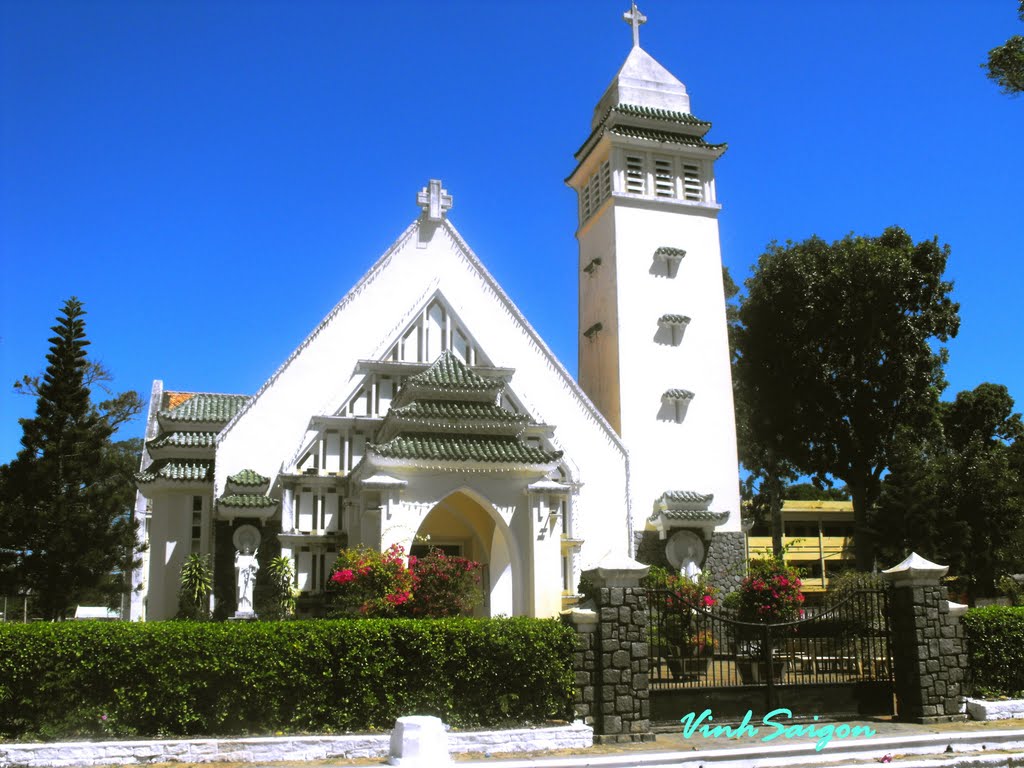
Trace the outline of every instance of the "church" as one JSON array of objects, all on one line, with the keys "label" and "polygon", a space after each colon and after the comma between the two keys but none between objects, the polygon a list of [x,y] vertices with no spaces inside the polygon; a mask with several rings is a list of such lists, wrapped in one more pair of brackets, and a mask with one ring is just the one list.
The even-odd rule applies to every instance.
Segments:
[{"label": "church", "polygon": [[552,616],[575,603],[582,570],[631,558],[709,574],[714,583],[725,583],[743,558],[735,432],[714,168],[727,146],[706,140],[711,124],[692,115],[686,87],[639,46],[639,26],[646,20],[634,7],[624,17],[632,28],[633,48],[599,100],[566,180],[578,198],[578,380],[573,378],[485,267],[487,254],[477,255],[452,223],[455,195],[433,179],[414,195],[419,214],[254,394],[192,392],[152,385],[136,509],[147,548],[132,600],[131,619],[167,620],[177,613],[179,571],[188,554],[208,555],[214,567],[214,615],[237,614],[236,557],[251,553],[263,565],[279,554],[293,561],[299,616],[316,616],[338,550],[361,545],[383,550],[397,543],[410,553],[430,545],[483,563],[484,615]]}]

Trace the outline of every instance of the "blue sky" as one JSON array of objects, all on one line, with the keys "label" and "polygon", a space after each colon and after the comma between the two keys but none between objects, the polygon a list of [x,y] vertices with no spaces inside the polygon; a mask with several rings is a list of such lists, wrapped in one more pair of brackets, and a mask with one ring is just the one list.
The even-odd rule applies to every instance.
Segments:
[{"label": "blue sky", "polygon": [[[587,136],[592,109],[631,48],[625,0],[555,0],[551,2],[21,2],[6,0],[0,12],[0,462],[14,457],[21,434],[16,419],[33,413],[33,400],[10,393],[13,380],[42,370],[53,318],[64,299],[75,294],[86,303],[91,353],[112,369],[116,387],[148,393],[154,377],[172,389],[252,393],[418,214],[414,196],[430,177],[441,178],[456,200],[451,220],[570,370],[576,369],[576,202],[563,180],[573,168],[572,153]],[[716,168],[724,262],[741,281],[769,241],[878,233],[896,223],[919,239],[937,236],[953,248],[948,270],[961,305],[962,331],[950,347],[948,396],[986,380],[1003,383],[1024,402],[1021,302],[1024,268],[1022,191],[1024,99],[1001,95],[978,68],[988,49],[1023,31],[1014,0],[769,2],[645,0],[641,45],[687,85],[694,114],[715,124],[708,138],[731,146]],[[142,435],[141,419],[121,434]]]}]

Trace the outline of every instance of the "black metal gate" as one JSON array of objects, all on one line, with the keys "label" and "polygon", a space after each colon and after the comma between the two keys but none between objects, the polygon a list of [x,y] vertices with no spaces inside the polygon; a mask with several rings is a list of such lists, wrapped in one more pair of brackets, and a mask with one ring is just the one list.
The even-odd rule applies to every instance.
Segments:
[{"label": "black metal gate", "polygon": [[724,608],[708,610],[684,603],[674,591],[662,590],[648,591],[650,676],[652,720],[676,722],[687,713],[711,709],[717,719],[743,716],[748,710],[768,712],[780,707],[791,710],[794,716],[849,714],[870,715],[893,714],[893,672],[888,589],[857,590],[835,605],[795,622],[772,624],[742,622]]}]

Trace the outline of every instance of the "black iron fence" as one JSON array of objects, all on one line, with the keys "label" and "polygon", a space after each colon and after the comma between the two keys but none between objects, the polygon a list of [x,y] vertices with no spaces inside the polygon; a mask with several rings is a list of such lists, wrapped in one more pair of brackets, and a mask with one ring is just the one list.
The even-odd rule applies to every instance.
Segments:
[{"label": "black iron fence", "polygon": [[706,609],[688,604],[669,590],[653,590],[648,592],[650,677],[652,691],[756,686],[770,689],[775,686],[812,686],[846,684],[881,683],[891,685],[893,675],[888,593],[885,588],[853,591],[840,602],[799,621],[772,624],[740,622],[734,614],[723,608]]}]

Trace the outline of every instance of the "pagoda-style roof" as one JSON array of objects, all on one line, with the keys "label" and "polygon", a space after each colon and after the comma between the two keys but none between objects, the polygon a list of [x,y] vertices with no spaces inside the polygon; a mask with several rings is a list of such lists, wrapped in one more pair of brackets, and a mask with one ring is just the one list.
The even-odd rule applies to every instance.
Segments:
[{"label": "pagoda-style roof", "polygon": [[146,443],[146,447],[152,452],[167,448],[174,449],[190,448],[205,449],[212,449],[215,445],[216,433],[211,431],[177,431],[165,433]]},{"label": "pagoda-style roof", "polygon": [[726,522],[731,514],[727,511],[711,511],[709,507],[714,498],[713,494],[699,492],[688,490],[672,490],[664,492],[655,502],[653,514],[650,515],[649,520],[659,532],[660,538],[665,539],[671,531],[678,528],[718,526]]},{"label": "pagoda-style roof", "polygon": [[229,494],[219,498],[217,502],[219,506],[223,507],[264,509],[277,506],[280,500],[260,494]]},{"label": "pagoda-style roof", "polygon": [[400,433],[464,433],[519,436],[530,422],[529,416],[515,413],[490,402],[417,400],[406,405],[391,409],[377,435],[377,441],[383,443]]},{"label": "pagoda-style roof", "polygon": [[688,325],[690,321],[690,317],[679,314],[665,314],[659,317],[658,322],[659,325],[668,326],[681,326]]},{"label": "pagoda-style roof", "polygon": [[225,424],[233,418],[250,397],[243,395],[234,395],[211,393],[196,393],[174,407],[159,410],[158,416],[161,422],[184,423],[202,423]]},{"label": "pagoda-style roof", "polygon": [[627,125],[614,125],[607,130],[611,133],[620,136],[657,142],[689,146],[712,150],[722,153],[727,149],[727,144],[723,143],[717,144],[711,144],[699,136],[650,128]]},{"label": "pagoda-style roof", "polygon": [[[638,117],[700,127],[706,130],[713,126],[710,122],[702,120],[691,114],[683,112],[631,104],[620,104],[610,108],[609,113]],[[608,114],[605,118],[607,121]]]},{"label": "pagoda-style roof", "polygon": [[665,391],[662,396],[662,400],[673,402],[683,402],[691,400],[694,396],[693,392],[684,389],[676,388]]},{"label": "pagoda-style roof", "polygon": [[399,392],[361,463],[367,467],[354,475],[372,473],[372,467],[421,466],[425,463],[475,471],[513,471],[525,469],[531,471],[554,464],[563,454],[525,441],[522,436],[533,423],[530,416],[516,413],[501,406],[499,400],[506,385],[504,378],[489,378],[474,371],[450,351],[446,351],[425,370],[408,378]]},{"label": "pagoda-style roof", "polygon": [[369,451],[383,458],[402,459],[421,461],[427,460],[442,461],[529,464],[547,464],[557,461],[562,455],[562,451],[549,451],[529,445],[514,437],[453,435],[449,434],[423,435],[416,434],[398,436],[383,444],[369,446]]},{"label": "pagoda-style roof", "polygon": [[148,485],[162,480],[181,483],[200,482],[212,481],[213,462],[204,460],[191,461],[173,460],[156,461],[145,470],[136,474],[136,481],[141,485]]},{"label": "pagoda-style roof", "polygon": [[234,485],[241,486],[253,486],[253,487],[266,485],[270,482],[270,478],[261,475],[254,470],[250,469],[243,469],[243,470],[227,478],[228,482]]},{"label": "pagoda-style roof", "polygon": [[400,407],[408,404],[415,399],[454,400],[494,403],[498,395],[505,386],[503,381],[484,377],[472,370],[454,354],[450,350],[446,350],[425,370],[406,379],[402,387],[395,398],[392,407]]}]

